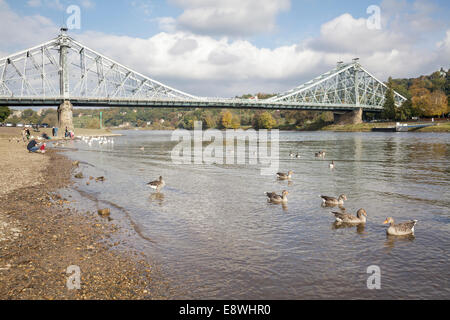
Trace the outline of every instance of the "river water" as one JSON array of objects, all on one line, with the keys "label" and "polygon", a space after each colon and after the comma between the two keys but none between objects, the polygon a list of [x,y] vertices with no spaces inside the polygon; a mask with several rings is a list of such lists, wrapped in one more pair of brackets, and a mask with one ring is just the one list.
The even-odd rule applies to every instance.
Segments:
[{"label": "river water", "polygon": [[[280,132],[280,171],[295,171],[291,184],[277,181],[275,177],[261,175],[260,167],[252,165],[179,165],[171,162],[171,152],[176,143],[171,141],[171,132],[143,131],[123,131],[124,136],[115,138],[115,145],[89,145],[83,142],[71,142],[68,146],[77,150],[66,153],[72,158],[83,162],[81,166],[84,176],[105,176],[106,182],[86,184],[86,180],[77,181],[78,207],[91,210],[100,207],[111,207],[114,221],[130,228],[122,243],[122,248],[132,247],[142,252],[152,261],[159,265],[176,290],[170,298],[179,299],[357,299],[450,298],[450,134],[406,133],[388,133]],[[362,207],[369,213],[366,227],[336,228],[330,208],[322,208],[319,195],[336,196],[343,193],[347,195],[346,210],[353,213]],[[414,238],[388,238],[382,221],[391,216],[398,222],[419,220]],[[289,190],[289,203],[285,207],[268,204],[263,192]],[[368,290],[367,283],[369,266],[378,266],[381,271],[381,290]],[[162,174],[167,185],[160,194],[156,194],[146,186],[147,182],[157,179]],[[326,160],[317,160],[313,153],[326,149]],[[290,151],[301,154],[299,159],[289,158]],[[331,170],[328,163],[335,160],[336,168]]]}]

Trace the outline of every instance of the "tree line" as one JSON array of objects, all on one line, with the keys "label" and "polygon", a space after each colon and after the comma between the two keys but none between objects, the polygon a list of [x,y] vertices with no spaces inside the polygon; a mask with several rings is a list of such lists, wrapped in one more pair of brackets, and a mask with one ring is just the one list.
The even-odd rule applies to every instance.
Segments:
[{"label": "tree line", "polygon": [[[447,116],[450,112],[450,69],[446,71],[442,69],[439,71],[435,72],[430,75],[411,79],[395,79],[389,78],[387,84],[389,88],[386,95],[386,101],[384,105],[384,110],[381,115],[383,119],[404,121],[416,117],[425,117],[429,118]],[[402,106],[398,107],[395,106],[393,89],[408,99]]]}]

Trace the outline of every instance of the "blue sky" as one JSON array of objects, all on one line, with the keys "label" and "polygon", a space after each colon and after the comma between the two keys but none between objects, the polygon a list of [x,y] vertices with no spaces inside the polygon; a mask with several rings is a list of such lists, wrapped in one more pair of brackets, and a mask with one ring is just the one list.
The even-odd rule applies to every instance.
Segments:
[{"label": "blue sky", "polygon": [[[69,15],[64,11],[70,4],[78,4],[82,9],[82,30],[73,32],[75,34],[87,30],[91,30],[118,35],[125,35],[133,37],[149,38],[160,32],[157,19],[161,17],[176,17],[183,13],[183,8],[173,2],[161,0],[125,0],[121,1],[101,0],[90,0],[91,5],[83,7],[83,1],[69,0],[49,0],[45,6],[46,0],[41,0],[42,5],[34,7],[29,5],[27,0],[8,0],[7,3],[17,12],[24,16],[38,14],[49,18],[57,24],[62,25]],[[290,2],[290,10],[282,11],[276,18],[277,25],[275,30],[247,37],[257,46],[273,48],[277,46],[294,43],[319,34],[321,25],[344,13],[349,13],[356,18],[366,18],[370,16],[365,12],[370,5],[381,5],[382,1],[366,0],[351,1],[323,0],[295,0]],[[450,6],[447,0],[428,1],[440,9],[432,13],[431,18],[445,22],[450,13]],[[444,28],[431,36],[436,38],[445,34]],[[411,6],[414,1],[404,1]],[[260,1],[263,6],[264,1]]]},{"label": "blue sky", "polygon": [[[78,5],[81,10],[81,29],[70,31],[72,36],[91,47],[153,78],[194,94],[230,96],[250,92],[276,92],[296,86],[332,68],[338,59],[346,61],[359,56],[363,65],[384,81],[388,76],[409,77],[430,73],[441,67],[450,68],[450,3],[445,0],[385,0],[381,1],[283,0],[127,0],[120,1],[100,0],[0,0],[0,54],[4,55],[36,45],[57,35],[58,29],[69,17],[65,11],[70,4]],[[381,29],[371,30],[366,27],[366,21],[370,16],[366,11],[371,4],[380,7]]]}]

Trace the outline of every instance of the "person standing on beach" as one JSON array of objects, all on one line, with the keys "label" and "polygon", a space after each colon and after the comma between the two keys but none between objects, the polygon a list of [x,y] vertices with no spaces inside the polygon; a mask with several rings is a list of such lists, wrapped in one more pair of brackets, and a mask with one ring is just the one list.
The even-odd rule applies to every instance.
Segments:
[{"label": "person standing on beach", "polygon": [[27,136],[26,129],[24,128],[21,133],[22,133],[22,138],[23,142],[25,142],[27,138]]},{"label": "person standing on beach", "polygon": [[28,142],[30,140],[31,134],[30,130],[27,128],[26,131],[26,135]]},{"label": "person standing on beach", "polygon": [[54,137],[56,136],[55,132],[56,134],[56,128],[54,127],[52,127],[52,136]]}]

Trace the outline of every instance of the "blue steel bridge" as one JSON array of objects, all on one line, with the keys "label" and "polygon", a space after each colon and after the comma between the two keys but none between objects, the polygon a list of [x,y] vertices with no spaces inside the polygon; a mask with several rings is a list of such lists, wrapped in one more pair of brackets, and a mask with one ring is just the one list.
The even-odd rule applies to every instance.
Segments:
[{"label": "blue steel bridge", "polygon": [[[72,106],[89,107],[143,107],[184,108],[223,108],[332,111],[336,113],[353,112],[357,110],[367,112],[380,112],[384,105],[387,86],[363,68],[356,58],[350,63],[339,62],[334,69],[306,83],[267,100],[235,99],[200,97],[186,93],[163,84],[125,66],[81,44],[67,34],[67,30],[63,28],[57,38],[37,46],[0,59],[0,106],[25,107],[58,106],[61,112],[70,112]],[[407,99],[395,92],[395,104],[399,106]]]}]

